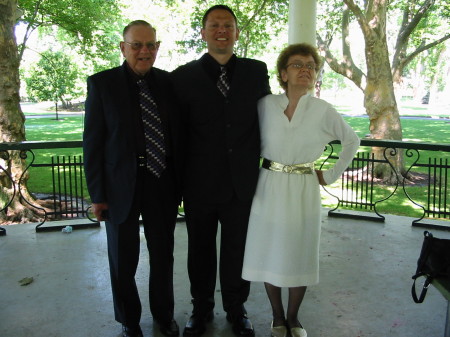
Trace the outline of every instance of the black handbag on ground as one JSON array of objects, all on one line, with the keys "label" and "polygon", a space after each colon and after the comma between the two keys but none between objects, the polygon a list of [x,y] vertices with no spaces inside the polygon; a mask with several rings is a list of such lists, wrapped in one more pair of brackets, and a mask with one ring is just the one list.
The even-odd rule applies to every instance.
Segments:
[{"label": "black handbag on ground", "polygon": [[[414,281],[412,287],[412,294],[413,300],[417,303],[421,303],[423,302],[429,286],[433,279],[438,278],[450,279],[450,239],[442,239],[433,237],[432,233],[425,231],[423,244],[417,264],[417,269],[415,275],[412,277]],[[417,298],[415,283],[417,278],[422,276],[426,277],[420,296]]]}]

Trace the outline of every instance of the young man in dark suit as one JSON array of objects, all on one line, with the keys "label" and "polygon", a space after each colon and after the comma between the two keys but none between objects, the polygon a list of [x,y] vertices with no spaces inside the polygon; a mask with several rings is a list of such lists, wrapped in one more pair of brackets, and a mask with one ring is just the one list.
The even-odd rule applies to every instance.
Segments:
[{"label": "young man in dark suit", "polygon": [[233,53],[234,45],[239,36],[236,17],[230,7],[218,5],[210,8],[203,17],[202,39],[207,43],[208,52],[199,59],[178,68],[172,73],[176,94],[181,108],[186,150],[183,193],[188,235],[188,266],[193,302],[193,312],[184,329],[184,336],[200,336],[205,332],[206,322],[212,319],[217,268],[216,236],[219,221],[221,225],[220,259],[219,266],[223,306],[235,334],[241,336],[254,336],[254,331],[244,306],[250,291],[250,283],[241,279],[242,266],[250,208],[257,181],[259,165],[260,141],[257,107],[257,100],[270,93],[267,68],[263,62],[245,58],[239,58]]},{"label": "young man in dark suit", "polygon": [[[173,264],[174,235],[179,197],[176,180],[179,123],[176,110],[172,104],[173,94],[168,72],[153,67],[159,46],[155,30],[148,22],[137,20],[125,27],[120,48],[125,60],[122,66],[98,73],[88,78],[88,90],[83,141],[85,173],[92,204],[92,211],[99,221],[106,220],[108,251],[115,316],[116,320],[121,323],[124,337],[142,336],[140,325],[141,305],[135,280],[135,275],[139,259],[140,245],[140,228],[139,219],[141,215],[150,258],[150,280],[149,288],[150,306],[153,318],[157,322],[162,333],[167,336],[179,336],[179,329],[174,319]],[[158,132],[152,134],[147,131],[152,128]]]}]

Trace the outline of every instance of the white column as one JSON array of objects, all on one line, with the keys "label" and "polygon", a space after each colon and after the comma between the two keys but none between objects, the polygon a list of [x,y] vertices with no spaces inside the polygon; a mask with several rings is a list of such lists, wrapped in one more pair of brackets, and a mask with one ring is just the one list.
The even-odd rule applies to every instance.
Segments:
[{"label": "white column", "polygon": [[288,42],[289,44],[298,43],[308,43],[316,46],[316,0],[289,0],[289,19]]}]

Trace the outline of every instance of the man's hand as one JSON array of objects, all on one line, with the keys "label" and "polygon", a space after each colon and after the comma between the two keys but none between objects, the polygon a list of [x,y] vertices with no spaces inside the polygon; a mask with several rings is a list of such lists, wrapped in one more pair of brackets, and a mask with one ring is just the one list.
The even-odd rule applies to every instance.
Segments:
[{"label": "man's hand", "polygon": [[107,220],[107,216],[108,204],[106,203],[93,203],[92,206],[92,211],[98,221],[103,221]]}]

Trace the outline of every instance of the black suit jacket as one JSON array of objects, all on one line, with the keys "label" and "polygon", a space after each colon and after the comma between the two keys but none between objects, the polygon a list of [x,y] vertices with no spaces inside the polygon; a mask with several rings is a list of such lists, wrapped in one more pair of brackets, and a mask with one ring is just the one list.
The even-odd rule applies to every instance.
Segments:
[{"label": "black suit jacket", "polygon": [[[122,223],[129,214],[134,195],[136,184],[141,183],[136,181],[137,171],[137,157],[143,148],[143,144],[138,144],[140,138],[136,136],[139,114],[139,103],[135,84],[128,73],[126,62],[121,66],[98,73],[88,78],[88,94],[85,105],[86,110],[83,140],[84,163],[87,186],[93,203],[107,202],[109,206],[109,220],[113,223]],[[179,123],[179,117],[173,101],[173,91],[168,72],[153,67],[150,72],[152,94],[157,102],[162,118],[165,129],[165,134],[169,136],[166,143],[170,157],[176,172],[180,172],[180,165],[178,161]]]},{"label": "black suit jacket", "polygon": [[176,69],[172,74],[175,90],[180,106],[184,130],[186,134],[185,143],[184,195],[185,199],[210,202],[226,202],[235,193],[239,199],[247,201],[253,197],[258,176],[260,149],[260,138],[257,108],[257,101],[262,97],[270,93],[268,78],[267,67],[264,62],[243,58],[237,58],[231,82],[228,97],[224,98],[211,77],[207,74],[200,60],[193,61]]}]

